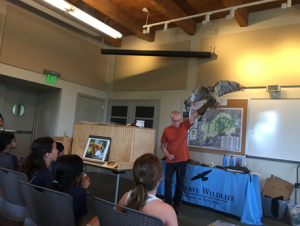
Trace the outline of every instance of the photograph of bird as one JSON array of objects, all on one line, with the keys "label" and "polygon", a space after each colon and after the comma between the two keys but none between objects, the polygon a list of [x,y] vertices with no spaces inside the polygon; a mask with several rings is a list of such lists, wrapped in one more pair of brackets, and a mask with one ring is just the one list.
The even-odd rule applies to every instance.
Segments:
[{"label": "photograph of bird", "polygon": [[187,101],[184,102],[186,108],[189,109],[192,104],[201,100],[206,99],[210,101],[210,106],[214,107],[218,107],[217,96],[219,97],[232,92],[241,91],[244,89],[239,85],[241,84],[232,81],[220,80],[212,87],[208,87],[200,86],[193,90],[192,94],[190,96]]}]

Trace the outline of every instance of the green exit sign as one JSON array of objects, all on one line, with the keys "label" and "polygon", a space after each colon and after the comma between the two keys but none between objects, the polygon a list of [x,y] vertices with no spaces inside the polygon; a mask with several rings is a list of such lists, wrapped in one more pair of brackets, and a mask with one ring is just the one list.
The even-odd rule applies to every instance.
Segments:
[{"label": "green exit sign", "polygon": [[44,69],[45,81],[46,83],[51,84],[52,84],[52,85],[57,83],[57,79],[62,75],[60,73],[56,72],[46,69]]},{"label": "green exit sign", "polygon": [[46,83],[52,84],[56,84],[57,78],[56,76],[48,75],[46,75]]}]

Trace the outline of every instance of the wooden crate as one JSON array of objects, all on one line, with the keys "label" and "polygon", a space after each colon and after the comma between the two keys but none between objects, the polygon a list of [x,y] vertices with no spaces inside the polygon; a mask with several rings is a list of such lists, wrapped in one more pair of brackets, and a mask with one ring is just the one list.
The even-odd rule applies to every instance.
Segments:
[{"label": "wooden crate", "polygon": [[64,154],[66,155],[70,155],[72,150],[72,146],[73,138],[71,137],[54,137],[54,140],[57,142],[59,142],[63,144],[64,148]]},{"label": "wooden crate", "polygon": [[154,153],[155,139],[156,129],[141,128],[128,126],[120,126],[104,124],[90,123],[75,123],[74,128],[73,142],[72,149],[72,154],[76,154],[82,157],[89,137],[89,135],[101,136],[106,137],[111,137],[112,140],[110,150],[108,161],[114,160],[118,162],[133,162],[140,156],[145,153]]}]

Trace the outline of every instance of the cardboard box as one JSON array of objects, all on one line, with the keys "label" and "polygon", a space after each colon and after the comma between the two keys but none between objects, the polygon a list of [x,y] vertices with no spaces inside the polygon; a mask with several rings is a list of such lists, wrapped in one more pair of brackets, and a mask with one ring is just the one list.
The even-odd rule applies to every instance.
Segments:
[{"label": "cardboard box", "polygon": [[262,191],[262,197],[268,196],[272,198],[277,198],[275,197],[283,196],[283,200],[285,201],[289,200],[292,193],[294,189],[295,185],[288,182],[278,177],[274,177],[272,174],[270,178],[267,178],[265,185]]}]

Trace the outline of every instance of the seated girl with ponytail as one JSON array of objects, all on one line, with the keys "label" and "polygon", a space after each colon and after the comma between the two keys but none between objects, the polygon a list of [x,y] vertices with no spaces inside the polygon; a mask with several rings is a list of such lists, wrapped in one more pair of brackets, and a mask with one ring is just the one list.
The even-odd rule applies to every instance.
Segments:
[{"label": "seated girl with ponytail", "polygon": [[[128,207],[159,218],[163,221],[165,226],[177,226],[178,224],[176,215],[174,209],[170,205],[165,203],[154,195],[156,195],[157,188],[161,179],[162,171],[162,167],[159,159],[154,155],[149,153],[141,156],[134,162],[133,169],[133,177],[136,185],[135,189],[128,192],[124,194],[120,201],[118,205]],[[94,217],[88,224],[94,226],[99,225],[98,217]]]},{"label": "seated girl with ponytail", "polygon": [[50,188],[57,191],[66,193],[70,195],[73,199],[73,205],[75,218],[75,222],[76,226],[81,226],[83,223],[85,215],[88,213],[87,204],[87,192],[86,190],[90,184],[89,177],[82,174],[83,170],[83,162],[81,158],[77,155],[65,155],[57,159],[55,167],[54,176],[54,180],[52,185]]},{"label": "seated girl with ponytail", "polygon": [[32,143],[31,148],[31,153],[25,160],[21,167],[20,172],[21,172],[27,175],[30,182],[35,185],[48,188],[53,182],[53,176],[51,172],[48,168],[52,161],[56,161],[58,155],[58,151],[56,148],[56,142],[50,137],[43,137],[37,139]]}]

